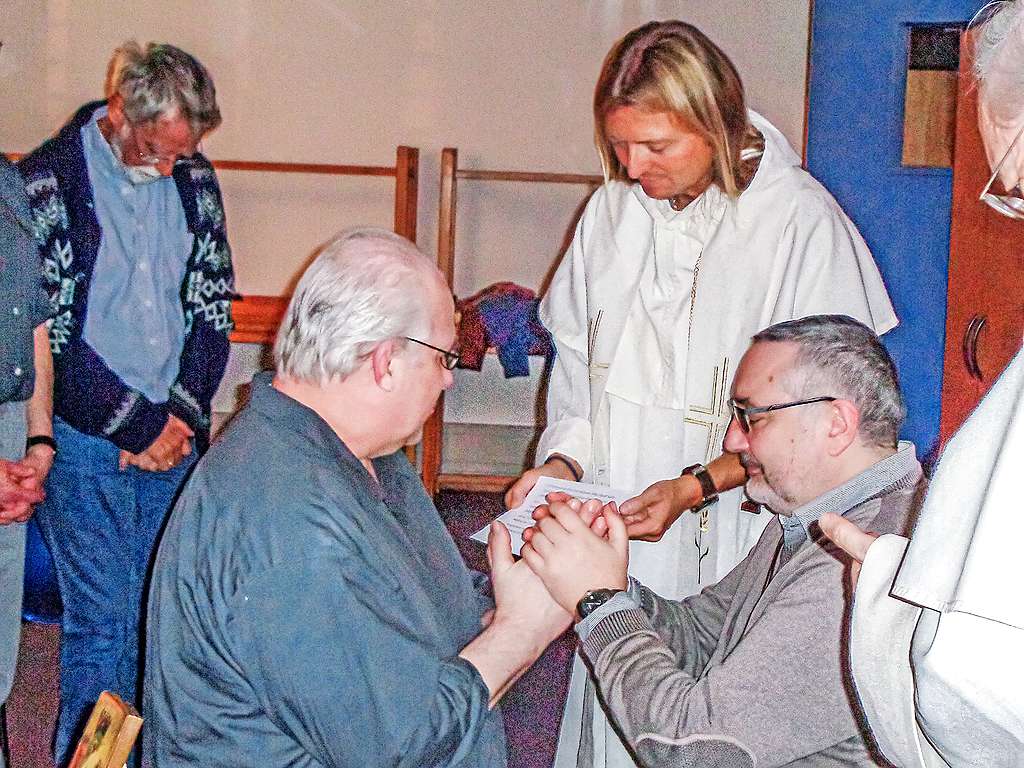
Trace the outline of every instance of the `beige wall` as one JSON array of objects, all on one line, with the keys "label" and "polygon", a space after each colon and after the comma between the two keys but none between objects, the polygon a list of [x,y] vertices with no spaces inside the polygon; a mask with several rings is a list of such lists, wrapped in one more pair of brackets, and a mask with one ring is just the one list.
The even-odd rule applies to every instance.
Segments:
[{"label": "beige wall", "polygon": [[[83,102],[99,96],[105,63],[114,45],[126,38],[169,40],[196,54],[215,75],[225,121],[204,147],[212,158],[391,164],[398,143],[421,148],[420,245],[432,252],[436,243],[437,157],[443,145],[459,146],[463,166],[508,169],[598,172],[589,116],[591,90],[602,56],[616,37],[648,19],[678,16],[698,24],[732,56],[745,80],[752,106],[774,120],[798,148],[802,142],[808,9],[807,0],[713,0],[628,2],[560,0],[530,2],[306,0],[168,0],[145,2],[106,0],[2,0],[0,22],[0,148],[21,152],[37,144]],[[390,188],[385,180],[282,179],[222,173],[241,291],[252,293],[280,293],[312,248],[340,227],[358,223],[391,224]],[[465,183],[461,192],[457,292],[463,295],[502,278],[537,287],[555,259],[583,190]]]},{"label": "beige wall", "polygon": [[[399,143],[421,148],[419,245],[432,254],[436,246],[437,174],[441,147],[458,146],[462,167],[598,173],[600,168],[591,142],[590,97],[602,57],[615,39],[648,19],[680,17],[699,25],[731,55],[744,78],[751,105],[774,121],[798,148],[802,145],[808,0],[693,0],[629,2],[566,0],[490,2],[471,0],[208,0],[0,0],[0,150],[24,151],[38,144],[84,102],[99,97],[109,52],[124,39],[171,41],[195,54],[215,75],[225,124],[204,143],[211,158],[389,165]],[[363,223],[392,226],[392,188],[386,179],[338,179],[221,173],[240,292],[281,294],[316,245],[341,228]],[[462,297],[501,279],[537,288],[556,261],[585,189],[579,187],[463,182],[460,189],[456,291]],[[484,375],[460,373],[445,410],[452,421],[531,424],[537,380],[505,382],[491,360]],[[250,345],[236,345],[216,408],[232,410],[238,383],[247,382],[263,353]]]}]

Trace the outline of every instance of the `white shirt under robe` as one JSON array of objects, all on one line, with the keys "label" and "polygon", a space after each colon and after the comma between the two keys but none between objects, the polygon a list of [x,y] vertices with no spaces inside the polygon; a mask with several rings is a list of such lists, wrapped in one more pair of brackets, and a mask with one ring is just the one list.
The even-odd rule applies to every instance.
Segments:
[{"label": "white shirt under robe", "polygon": [[1024,461],[1024,352],[1020,352],[944,451],[911,540],[886,535],[871,545],[857,584],[852,621],[851,662],[857,692],[883,755],[902,768],[939,768],[965,766],[1009,768],[1024,762],[1024,604],[1021,596],[1024,571],[1020,548],[1024,535],[1020,477]]},{"label": "white shirt under robe", "polygon": [[[799,158],[776,128],[753,112],[750,119],[765,137],[765,151],[753,181],[735,202],[713,186],[679,213],[665,201],[649,199],[639,185],[611,182],[598,189],[589,202],[541,306],[541,316],[558,348],[547,395],[547,425],[537,448],[538,465],[556,451],[579,461],[587,481],[639,493],[658,480],[677,477],[684,467],[719,456],[730,417],[727,403],[734,371],[753,334],[774,322],[820,313],[845,313],[862,321],[882,334],[898,323],[877,267],[861,237],[830,194],[800,167]],[[769,517],[740,512],[741,489],[726,492],[712,510],[708,530],[699,532],[699,517],[686,512],[658,543],[631,542],[630,573],[660,595],[677,600],[719,580],[744,556],[756,540]],[[597,768],[634,765],[593,701],[584,706],[585,669],[577,656],[559,744],[556,768],[575,766],[582,721],[593,721]]]}]

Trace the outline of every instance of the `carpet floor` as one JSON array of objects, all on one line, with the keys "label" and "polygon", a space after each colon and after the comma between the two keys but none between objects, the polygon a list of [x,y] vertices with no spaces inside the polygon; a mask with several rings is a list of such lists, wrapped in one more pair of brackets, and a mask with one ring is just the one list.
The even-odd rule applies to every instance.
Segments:
[{"label": "carpet floor", "polygon": [[[19,659],[14,687],[6,705],[7,733],[11,768],[54,768],[50,753],[59,695],[58,681],[60,629],[54,625],[26,623],[23,627]],[[574,637],[570,632],[552,644],[541,658],[511,689],[502,702],[510,753],[509,768],[551,768],[574,648]],[[469,567],[486,572],[487,564],[483,546],[468,539],[469,535],[485,525],[503,510],[498,495],[444,491],[437,498],[437,507]]]}]

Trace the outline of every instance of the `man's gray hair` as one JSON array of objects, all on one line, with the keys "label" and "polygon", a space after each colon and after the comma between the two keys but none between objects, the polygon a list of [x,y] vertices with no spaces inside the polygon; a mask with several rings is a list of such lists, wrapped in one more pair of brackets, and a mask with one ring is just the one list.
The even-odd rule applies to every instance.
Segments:
[{"label": "man's gray hair", "polygon": [[895,364],[876,334],[865,325],[845,315],[816,315],[774,324],[753,336],[752,342],[793,342],[798,345],[797,366],[789,382],[794,388],[793,394],[798,397],[834,396],[854,402],[860,414],[859,434],[866,443],[881,447],[895,447],[906,413]]},{"label": "man's gray hair", "polygon": [[105,92],[108,99],[115,94],[120,95],[124,103],[124,113],[129,122],[137,125],[167,116],[180,115],[188,122],[196,140],[220,125],[221,118],[212,77],[200,62],[183,50],[165,43],[149,43],[144,47],[130,40],[116,50],[109,64]]},{"label": "man's gray hair", "polygon": [[[974,68],[976,77],[980,80],[986,79],[996,66],[1000,51],[1009,38],[1012,31],[1024,21],[1024,4],[1019,0],[1001,0],[996,2],[991,2],[982,8],[971,22],[971,26],[979,26],[975,42],[975,55]],[[1019,86],[1024,88],[1024,66],[1020,66],[1018,61],[1014,60],[1011,65]]]},{"label": "man's gray hair", "polygon": [[432,280],[442,280],[434,264],[408,240],[384,229],[363,227],[343,231],[326,244],[300,278],[277,335],[274,354],[278,373],[292,379],[321,384],[349,375],[377,345],[388,339],[398,339],[401,346],[405,346],[404,336],[417,336],[428,332],[431,324],[428,286]]}]

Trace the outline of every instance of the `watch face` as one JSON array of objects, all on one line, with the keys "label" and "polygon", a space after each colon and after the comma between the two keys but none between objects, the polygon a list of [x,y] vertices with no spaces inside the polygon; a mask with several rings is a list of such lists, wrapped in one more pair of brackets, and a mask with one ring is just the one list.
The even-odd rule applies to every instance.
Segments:
[{"label": "watch face", "polygon": [[577,605],[577,612],[583,619],[597,608],[605,603],[613,596],[623,590],[613,589],[599,589],[587,592],[581,599]]}]

